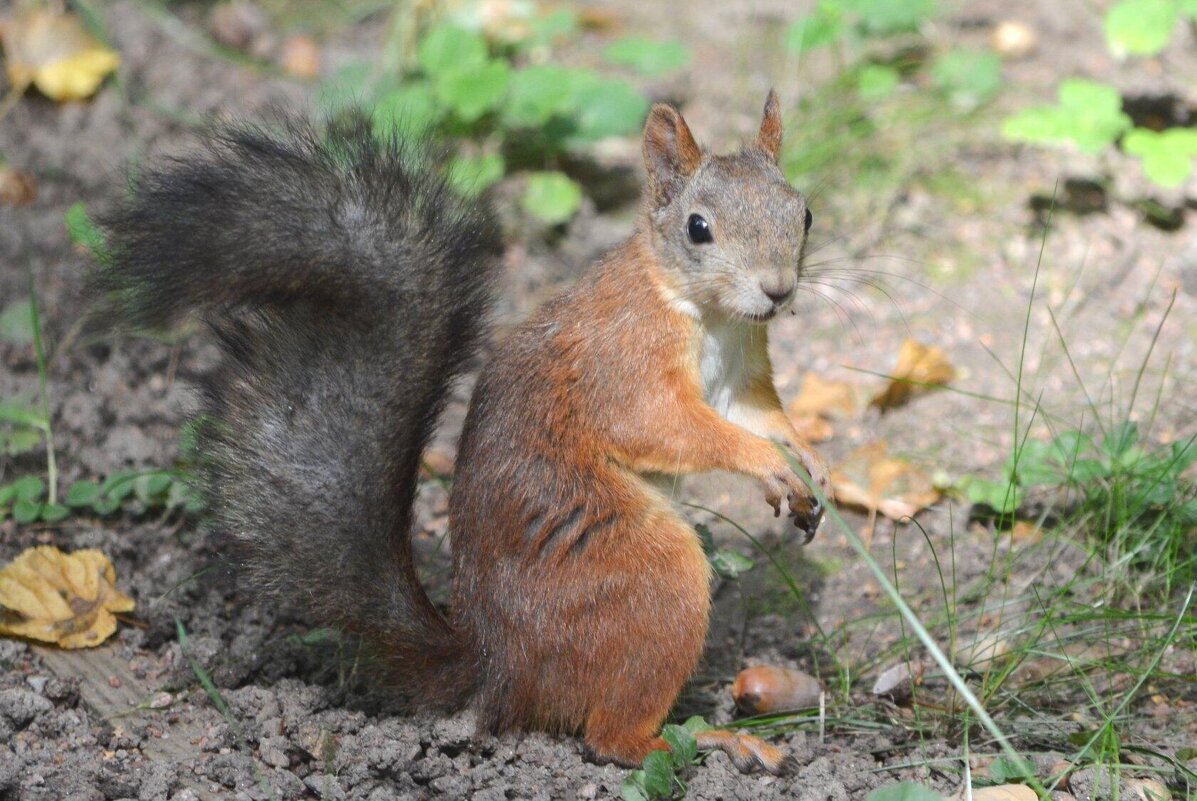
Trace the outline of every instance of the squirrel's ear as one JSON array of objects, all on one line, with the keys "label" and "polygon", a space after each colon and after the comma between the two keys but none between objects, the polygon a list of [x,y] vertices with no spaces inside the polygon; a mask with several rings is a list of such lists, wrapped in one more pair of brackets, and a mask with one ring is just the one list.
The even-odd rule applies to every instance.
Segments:
[{"label": "squirrel's ear", "polygon": [[779,99],[775,90],[771,89],[765,103],[761,125],[757,137],[757,146],[774,160],[778,161],[782,139],[782,124]]},{"label": "squirrel's ear", "polygon": [[649,191],[654,201],[661,206],[666,205],[681,188],[698,167],[701,160],[701,151],[680,113],[670,105],[659,103],[653,105],[647,120],[644,133],[643,150],[649,181]]}]

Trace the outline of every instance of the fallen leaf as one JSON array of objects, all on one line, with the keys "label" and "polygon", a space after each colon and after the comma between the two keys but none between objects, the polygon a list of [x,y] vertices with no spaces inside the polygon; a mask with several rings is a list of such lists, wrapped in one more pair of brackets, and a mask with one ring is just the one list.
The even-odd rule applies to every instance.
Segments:
[{"label": "fallen leaf", "polygon": [[1124,797],[1130,801],[1171,801],[1172,796],[1169,790],[1157,780],[1149,778],[1129,778],[1124,781],[1123,786]]},{"label": "fallen leaf", "polygon": [[885,390],[871,400],[870,405],[878,408],[883,412],[908,402],[915,395],[937,386],[947,385],[957,373],[940,347],[924,345],[913,339],[907,339],[902,343],[897,365]]},{"label": "fallen leaf", "polygon": [[115,571],[109,559],[99,550],[88,549],[66,554],[52,546],[38,546],[26,550],[0,571],[0,634],[54,643],[65,649],[83,648],[99,645],[116,630],[116,620],[113,613],[132,611],[135,602],[115,588]]},{"label": "fallen leaf", "polygon": [[[1038,801],[1038,795],[1029,786],[1016,784],[1005,784],[983,787],[974,787],[971,794],[973,801]],[[956,798],[965,798],[963,793]]]},{"label": "fallen leaf", "polygon": [[1019,520],[1015,522],[1011,529],[1011,538],[1017,542],[1029,542],[1033,543],[1041,540],[1043,535],[1043,530],[1038,526],[1033,523]]},{"label": "fallen leaf", "polygon": [[33,176],[28,173],[0,165],[0,205],[25,206],[36,200],[37,190]]},{"label": "fallen leaf", "polygon": [[835,432],[832,424],[822,417],[811,415],[805,415],[797,417],[792,417],[791,421],[796,431],[806,442],[813,443],[825,442],[833,437]]},{"label": "fallen leaf", "polygon": [[877,512],[894,521],[911,517],[936,502],[941,495],[926,474],[906,461],[888,455],[886,443],[877,440],[855,451],[833,471],[832,480],[836,501],[840,504]]},{"label": "fallen leaf", "polygon": [[751,715],[779,711],[814,707],[818,705],[820,696],[824,690],[818,679],[795,669],[773,666],[758,666],[745,669],[738,674],[732,686],[732,695],[737,707],[741,712]]},{"label": "fallen leaf", "polygon": [[318,74],[320,62],[320,51],[315,41],[312,37],[302,34],[298,34],[289,38],[282,44],[279,56],[279,63],[285,71],[292,75],[303,78],[314,78]]},{"label": "fallen leaf", "polygon": [[790,404],[787,410],[791,417],[800,417],[814,416],[831,419],[847,420],[857,417],[866,406],[865,397],[862,389],[853,383],[841,381],[829,381],[814,372],[808,372],[804,375],[802,386],[797,396]]},{"label": "fallen leaf", "polygon": [[18,91],[32,84],[47,97],[57,101],[79,100],[92,96],[106,76],[120,65],[119,55],[99,42],[87,31],[78,17],[68,13],[59,14],[44,10],[34,10],[7,21],[0,30],[6,58],[6,69],[10,84]]},{"label": "fallen leaf", "polygon": [[872,689],[873,694],[882,697],[887,697],[895,703],[901,705],[905,705],[912,699],[914,688],[922,684],[925,668],[921,661],[895,664],[881,673],[875,682]]}]

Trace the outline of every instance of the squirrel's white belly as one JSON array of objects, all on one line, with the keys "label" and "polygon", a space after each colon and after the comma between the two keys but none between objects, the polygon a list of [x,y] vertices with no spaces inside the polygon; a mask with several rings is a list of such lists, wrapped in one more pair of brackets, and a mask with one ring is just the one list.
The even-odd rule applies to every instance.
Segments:
[{"label": "squirrel's white belly", "polygon": [[745,359],[746,355],[745,343],[753,333],[753,328],[744,325],[724,324],[707,327],[701,346],[700,371],[704,399],[725,419],[729,419],[733,403],[744,390],[746,383]]}]

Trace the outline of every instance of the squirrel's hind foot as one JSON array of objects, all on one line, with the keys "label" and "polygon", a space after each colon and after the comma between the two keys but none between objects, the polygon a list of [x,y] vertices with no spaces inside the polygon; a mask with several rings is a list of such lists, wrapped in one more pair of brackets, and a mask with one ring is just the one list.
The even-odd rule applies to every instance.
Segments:
[{"label": "squirrel's hind foot", "polygon": [[744,773],[752,773],[761,770],[776,776],[790,775],[796,772],[798,765],[794,757],[785,750],[772,745],[755,736],[722,729],[712,729],[695,733],[699,748],[705,750],[720,750],[727,754],[736,768]]}]

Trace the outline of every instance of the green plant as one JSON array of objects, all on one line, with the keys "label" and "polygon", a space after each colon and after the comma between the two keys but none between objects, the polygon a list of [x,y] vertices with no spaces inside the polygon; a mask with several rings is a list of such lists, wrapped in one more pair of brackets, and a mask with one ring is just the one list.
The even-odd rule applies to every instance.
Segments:
[{"label": "green plant", "polygon": [[47,482],[37,476],[26,475],[0,487],[0,520],[10,515],[20,524],[60,522],[71,514],[93,514],[103,518],[121,512],[138,516],[160,511],[168,513],[177,510],[187,514],[197,513],[203,509],[202,499],[194,490],[187,475],[174,470],[140,471],[125,470],[112,473],[102,482],[82,480],[72,483],[59,503],[47,498]]},{"label": "green plant", "polygon": [[[344,68],[323,90],[322,102],[333,115],[363,100],[372,106],[375,124],[381,134],[410,138],[434,132],[438,140],[453,142],[455,152],[447,165],[447,178],[461,192],[472,195],[483,191],[508,173],[528,171],[522,207],[531,214],[553,225],[568,221],[577,212],[583,197],[582,187],[558,168],[563,157],[604,137],[628,135],[637,132],[648,110],[648,100],[629,82],[588,69],[566,67],[543,60],[543,54],[556,39],[573,34],[577,22],[571,11],[558,11],[545,17],[536,17],[521,37],[495,42],[452,19],[434,26],[419,39],[414,63],[403,69],[379,71],[366,63]],[[688,64],[689,51],[678,42],[653,40],[632,36],[613,42],[605,53],[609,61],[647,75],[660,75]]]},{"label": "green plant", "polygon": [[[1157,185],[1167,188],[1181,186],[1192,173],[1197,151],[1197,131],[1174,127],[1157,130],[1135,126],[1131,118],[1122,111],[1122,99],[1116,87],[1099,82],[1073,78],[1062,81],[1058,90],[1058,105],[1027,108],[1009,117],[1002,126],[1002,135],[1011,141],[1042,145],[1072,145],[1084,152],[1098,154],[1121,142],[1123,150],[1138,159],[1146,177]],[[1122,0],[1109,9],[1104,21],[1104,29],[1109,48],[1118,57],[1156,55],[1167,46],[1177,25],[1185,20],[1197,27],[1197,3],[1193,0]]]},{"label": "green plant", "polygon": [[1192,0],[1121,0],[1110,8],[1104,21],[1103,27],[1109,49],[1117,56],[1152,56],[1158,54],[1169,44],[1176,26],[1186,18],[1190,20],[1197,18],[1197,3]]},{"label": "green plant", "polygon": [[698,748],[695,734],[710,728],[703,718],[695,716],[688,719],[682,724],[665,724],[660,735],[671,746],[669,751],[652,751],[645,757],[642,767],[629,773],[620,787],[623,801],[648,801],[652,799],[667,799],[685,796],[687,788],[682,775],[684,769],[698,760]]},{"label": "green plant", "polygon": [[32,271],[27,271],[30,295],[28,300],[10,304],[0,316],[0,338],[18,344],[33,344],[38,374],[40,408],[34,408],[30,403],[15,399],[0,402],[0,455],[14,456],[30,452],[43,442],[46,448],[49,505],[57,507],[57,466],[49,404],[46,358],[42,340],[38,303],[34,289]]},{"label": "green plant", "polygon": [[1077,430],[1064,431],[1049,441],[1027,440],[1004,467],[1002,480],[969,477],[961,486],[971,502],[985,506],[1006,517],[1017,515],[1030,487],[1056,487],[1068,490],[1077,508],[1067,511],[1086,520],[1085,529],[1102,545],[1118,545],[1118,552],[1129,555],[1129,564],[1159,568],[1161,564],[1186,565],[1185,573],[1197,578],[1197,563],[1184,557],[1192,548],[1197,526],[1197,483],[1185,473],[1197,458],[1197,442],[1192,438],[1163,447],[1153,447],[1142,441],[1137,423],[1126,421],[1109,428],[1098,440]]},{"label": "green plant", "polygon": [[909,782],[902,782],[879,788],[869,793],[864,801],[945,801],[944,796],[925,786]]},{"label": "green plant", "polygon": [[[928,24],[940,10],[933,0],[911,3],[893,3],[868,0],[822,0],[812,13],[790,24],[784,35],[784,47],[798,59],[826,54],[838,71],[828,83],[806,91],[794,118],[803,135],[786,139],[780,163],[789,180],[804,188],[832,182],[847,206],[859,209],[861,219],[875,220],[886,215],[894,200],[910,183],[943,170],[943,152],[966,140],[967,122],[995,96],[1001,86],[1001,62],[994,54],[930,40],[934,30]],[[934,148],[925,147],[930,140],[937,142]]]}]

